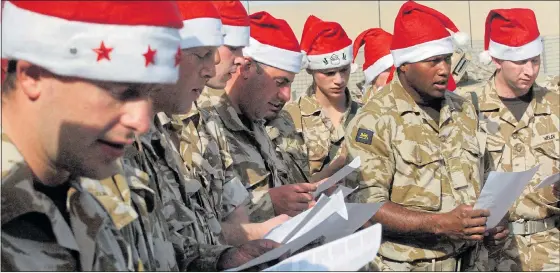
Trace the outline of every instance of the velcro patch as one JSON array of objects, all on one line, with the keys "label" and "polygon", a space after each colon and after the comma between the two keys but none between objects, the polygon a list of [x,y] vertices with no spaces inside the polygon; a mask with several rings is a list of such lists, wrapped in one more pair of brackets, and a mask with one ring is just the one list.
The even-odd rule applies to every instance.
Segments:
[{"label": "velcro patch", "polygon": [[355,140],[357,142],[365,144],[369,144],[368,145],[372,143],[372,139],[374,134],[374,132],[370,130],[362,128],[359,128],[357,132],[357,134]]}]

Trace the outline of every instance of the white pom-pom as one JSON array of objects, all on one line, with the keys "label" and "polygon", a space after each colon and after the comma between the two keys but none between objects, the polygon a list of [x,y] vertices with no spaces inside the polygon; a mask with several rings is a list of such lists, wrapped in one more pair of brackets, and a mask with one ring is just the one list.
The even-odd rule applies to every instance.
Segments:
[{"label": "white pom-pom", "polygon": [[490,55],[488,50],[481,52],[479,55],[479,62],[483,64],[488,64],[492,61],[492,57]]},{"label": "white pom-pom", "polygon": [[358,67],[359,66],[355,63],[352,63],[350,68],[350,72],[353,73],[355,73],[357,71]]},{"label": "white pom-pom", "polygon": [[457,32],[452,35],[452,36],[455,43],[459,46],[464,46],[468,44],[470,40],[470,35],[464,32]]}]

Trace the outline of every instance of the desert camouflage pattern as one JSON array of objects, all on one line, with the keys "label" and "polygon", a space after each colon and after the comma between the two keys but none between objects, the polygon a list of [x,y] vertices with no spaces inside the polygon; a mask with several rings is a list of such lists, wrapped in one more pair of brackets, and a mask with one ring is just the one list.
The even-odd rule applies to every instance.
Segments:
[{"label": "desert camouflage pattern", "polygon": [[267,122],[265,127],[268,135],[276,148],[277,156],[286,163],[291,171],[291,176],[296,177],[295,181],[304,182],[310,181],[311,177],[310,173],[309,162],[307,155],[307,148],[301,130],[296,130],[302,126],[295,123],[301,124],[301,119],[297,121],[293,120],[288,111],[286,111],[286,107],[298,107],[294,104],[287,104],[284,108],[274,119]]},{"label": "desert camouflage pattern", "polygon": [[198,180],[192,178],[184,166],[183,162],[170,134],[171,119],[162,113],[158,113],[148,133],[144,135],[136,142],[133,150],[127,152],[125,156],[125,164],[145,172],[149,175],[150,179],[148,187],[155,193],[156,210],[161,211],[169,230],[169,239],[172,243],[176,260],[180,271],[215,271],[219,257],[229,247],[220,245],[221,228],[214,205],[213,200],[204,187]]},{"label": "desert camouflage pattern", "polygon": [[[355,202],[379,202],[390,201],[413,210],[437,213],[449,212],[461,204],[474,204],[480,192],[482,176],[481,172],[483,157],[482,146],[477,136],[477,118],[473,105],[454,93],[446,92],[439,125],[417,105],[399,82],[389,84],[374,95],[373,99],[366,103],[347,128],[345,145],[348,151],[348,163],[359,155],[362,164],[358,172],[351,174],[347,180],[351,187],[360,186],[349,198]],[[443,237],[436,241],[420,240],[409,236],[403,237],[385,237],[379,251],[379,256],[398,262],[413,263],[419,260],[458,256],[473,244],[460,240],[455,240]]]},{"label": "desert camouflage pattern", "polygon": [[172,126],[174,133],[178,134],[179,138],[179,151],[187,169],[192,175],[202,182],[212,197],[217,209],[218,218],[222,221],[238,207],[248,205],[250,201],[249,194],[241,182],[238,176],[235,175],[233,168],[233,159],[230,153],[226,138],[213,121],[209,119],[209,112],[205,109],[199,109],[194,106],[190,113],[183,115],[179,115],[173,116]]},{"label": "desert camouflage pattern", "polygon": [[544,88],[549,90],[559,92],[560,90],[560,75],[548,75],[546,76],[545,76],[543,81],[540,82],[538,78],[537,80],[537,84],[538,84]]},{"label": "desert camouflage pattern", "polygon": [[248,208],[251,222],[262,222],[276,216],[268,191],[269,188],[300,182],[290,175],[290,171],[284,160],[278,158],[274,145],[268,136],[264,124],[264,120],[254,121],[251,128],[247,128],[240,119],[225,91],[207,88],[201,95],[197,103],[201,109],[208,109],[210,114],[208,120],[216,125],[226,138],[230,153],[233,159],[233,166],[235,173],[244,184],[245,188],[251,193],[251,203]]},{"label": "desert camouflage pattern", "polygon": [[[317,100],[314,93],[313,86],[309,86],[306,95],[299,98],[297,102],[292,102],[286,105],[285,110],[291,116],[289,122],[293,122],[296,127],[296,133],[302,135],[307,149],[305,152],[309,161],[309,172],[312,175],[322,170],[325,165],[326,159],[332,146],[335,145],[341,147],[344,140],[344,125],[352,107],[357,109],[361,106],[356,102],[350,99],[349,89],[346,89],[346,97],[348,98],[346,104],[346,111],[341,120],[341,126],[335,128],[332,122],[322,110],[321,106]],[[339,149],[335,157],[341,154],[342,149]],[[333,157],[330,161],[334,160]]]},{"label": "desert camouflage pattern", "polygon": [[[22,156],[6,134],[2,133],[2,183],[1,190],[2,210],[1,214],[2,226],[1,246],[2,266],[2,271],[129,271],[142,270],[142,265],[140,261],[133,258],[130,247],[115,226],[110,216],[107,212],[92,195],[81,186],[80,179],[75,177],[69,179],[70,187],[67,200],[67,207],[71,223],[67,223],[62,214],[50,198],[33,187],[34,175]],[[50,220],[51,226],[33,226],[30,230],[41,230],[41,233],[53,233],[54,241],[42,241],[34,237],[33,233],[25,234],[15,231],[10,227],[24,228],[34,224],[29,221],[24,221],[19,217],[33,213],[35,218],[41,215]]]},{"label": "desert camouflage pattern", "polygon": [[[552,192],[550,187],[537,190],[533,188],[545,178],[560,171],[560,92],[544,89],[537,84],[532,85],[533,98],[521,120],[517,121],[513,115],[498,97],[493,77],[477,92],[481,112],[485,118],[481,122],[481,127],[487,135],[487,148],[491,158],[490,169],[495,171],[508,172],[526,171],[540,163],[539,170],[521,196],[514,204],[509,212],[509,222],[520,222],[544,219],[560,215],[559,200]],[[558,227],[549,230],[529,235],[517,235],[510,237],[497,261],[497,269],[508,271],[545,270],[560,271],[560,248]],[[470,94],[462,93],[466,98],[470,98]]]},{"label": "desert camouflage pattern", "polygon": [[155,201],[155,192],[149,188],[149,175],[120,161],[121,172],[114,176],[100,181],[88,179],[81,180],[82,186],[95,196],[108,212],[119,230],[131,247],[133,257],[141,260],[143,267],[146,271],[179,271],[169,234],[169,229],[161,210],[160,203]]}]

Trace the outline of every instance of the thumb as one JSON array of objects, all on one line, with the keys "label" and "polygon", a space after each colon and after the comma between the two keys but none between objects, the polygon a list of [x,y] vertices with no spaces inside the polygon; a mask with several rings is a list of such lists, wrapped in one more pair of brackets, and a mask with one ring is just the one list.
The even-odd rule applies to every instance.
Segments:
[{"label": "thumb", "polygon": [[281,215],[275,217],[267,221],[268,222],[271,224],[273,224],[275,226],[283,223],[291,219],[291,217],[285,214],[281,214]]},{"label": "thumb", "polygon": [[320,182],[316,183],[301,183],[297,185],[300,186],[296,189],[298,189],[298,192],[311,192],[315,191],[320,183],[322,183],[323,182]]}]

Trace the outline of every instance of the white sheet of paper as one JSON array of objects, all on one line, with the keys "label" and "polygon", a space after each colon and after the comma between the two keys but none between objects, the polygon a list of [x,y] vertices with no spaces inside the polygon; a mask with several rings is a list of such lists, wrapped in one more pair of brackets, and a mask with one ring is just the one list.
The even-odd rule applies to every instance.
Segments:
[{"label": "white sheet of paper", "polygon": [[535,188],[535,190],[537,190],[553,184],[560,181],[560,173],[556,173],[542,180]]},{"label": "white sheet of paper", "polygon": [[344,198],[345,198],[359,188],[359,186],[356,186],[356,188],[349,188],[342,185],[339,185],[337,189],[333,192],[333,195],[338,193],[340,190],[342,193]]},{"label": "white sheet of paper", "polygon": [[490,215],[486,222],[487,229],[493,228],[497,225],[514,203],[521,195],[526,186],[528,185],[540,166],[538,165],[529,170],[521,172],[490,172],[484,186],[478,199],[474,206],[474,209],[490,209]]},{"label": "white sheet of paper", "polygon": [[320,195],[320,194],[334,185],[342,179],[351,173],[356,169],[360,167],[361,163],[360,157],[356,157],[350,163],[339,170],[325,181],[318,186],[317,190],[313,193],[313,197],[315,198]]},{"label": "white sheet of paper", "polygon": [[230,269],[225,271],[239,271],[274,260],[279,258],[283,255],[289,252],[290,253],[296,252],[310,243],[322,236],[319,232],[315,232],[313,228],[310,232],[307,233],[302,236],[295,238],[289,242],[280,246],[279,247],[267,252],[264,254],[236,268]]},{"label": "white sheet of paper", "polygon": [[271,267],[263,271],[357,271],[373,260],[380,246],[382,229],[380,224],[375,225],[348,236],[312,249],[289,258]]},{"label": "white sheet of paper", "polygon": [[325,197],[327,201],[324,205],[315,209],[315,207],[311,209],[311,210],[293,230],[284,238],[283,237],[282,243],[286,243],[308,232],[308,231],[322,223],[333,214],[337,214],[347,221],[348,215],[343,196],[342,191],[330,197]]}]

